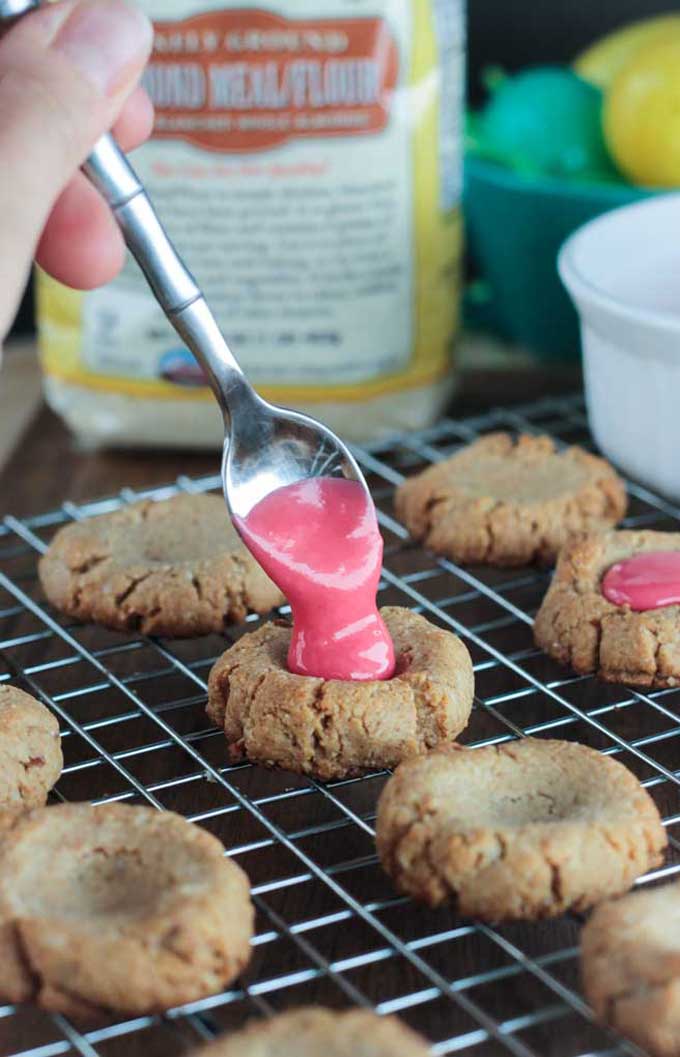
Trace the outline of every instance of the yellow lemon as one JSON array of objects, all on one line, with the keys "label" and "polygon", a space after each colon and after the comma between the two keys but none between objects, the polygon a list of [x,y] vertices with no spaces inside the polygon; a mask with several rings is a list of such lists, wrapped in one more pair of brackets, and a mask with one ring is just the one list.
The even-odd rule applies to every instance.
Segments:
[{"label": "yellow lemon", "polygon": [[635,184],[652,187],[680,187],[680,37],[671,37],[638,50],[618,73],[606,94],[604,112],[604,131],[608,148],[620,169]]},{"label": "yellow lemon", "polygon": [[575,70],[583,78],[603,88],[607,88],[621,69],[637,51],[649,44],[666,39],[669,35],[680,36],[680,14],[667,14],[634,22],[603,37],[578,56],[574,63]]}]

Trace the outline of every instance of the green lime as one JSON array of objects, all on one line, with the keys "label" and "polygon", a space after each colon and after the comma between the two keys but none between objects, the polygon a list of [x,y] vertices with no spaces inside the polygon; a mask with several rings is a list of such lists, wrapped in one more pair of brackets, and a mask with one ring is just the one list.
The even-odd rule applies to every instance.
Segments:
[{"label": "green lime", "polygon": [[601,90],[565,67],[544,66],[500,79],[495,74],[492,80],[492,94],[475,125],[477,152],[527,175],[550,175],[583,180],[613,180],[620,179],[607,151],[602,128],[603,95]]}]

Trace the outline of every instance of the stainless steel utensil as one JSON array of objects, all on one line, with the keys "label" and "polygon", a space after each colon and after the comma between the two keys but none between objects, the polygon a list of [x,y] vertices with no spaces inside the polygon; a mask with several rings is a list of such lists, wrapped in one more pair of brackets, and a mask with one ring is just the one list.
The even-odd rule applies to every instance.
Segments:
[{"label": "stainless steel utensil", "polygon": [[[254,391],[228,346],[196,282],[172,244],[134,170],[109,134],[98,141],[82,169],[112,209],[126,242],[170,323],[203,367],[224,417],[225,433],[221,476],[229,513],[243,517],[269,492],[298,480],[318,476],[340,476],[357,481],[369,493],[363,476],[348,447],[329,429],[309,416],[270,404]],[[40,5],[40,0],[0,0],[0,25],[12,23]]]}]

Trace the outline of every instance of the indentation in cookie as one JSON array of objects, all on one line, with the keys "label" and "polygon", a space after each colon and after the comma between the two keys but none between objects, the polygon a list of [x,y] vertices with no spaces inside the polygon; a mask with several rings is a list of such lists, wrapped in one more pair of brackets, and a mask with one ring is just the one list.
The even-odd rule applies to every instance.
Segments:
[{"label": "indentation in cookie", "polygon": [[224,856],[222,845],[212,836],[178,816],[144,807],[76,804],[44,808],[15,817],[3,827],[0,849],[0,996],[7,1001],[35,1001],[46,1009],[81,1018],[100,1017],[114,1012],[133,1014],[156,1012],[218,992],[239,974],[249,959],[253,920],[248,881],[242,871]]},{"label": "indentation in cookie", "polygon": [[490,920],[548,917],[570,909],[581,910],[608,896],[627,890],[637,877],[660,862],[667,838],[654,803],[633,775],[618,762],[576,743],[530,739],[472,750],[457,747],[441,749],[402,764],[385,787],[378,805],[377,842],[380,859],[399,890],[435,906],[453,898],[463,914]]},{"label": "indentation in cookie", "polygon": [[568,538],[575,532],[611,527],[624,515],[627,503],[624,485],[609,463],[574,446],[559,452],[551,438],[522,435],[515,438],[503,432],[486,436],[403,483],[395,493],[395,511],[414,537],[436,552],[462,563],[485,563],[504,566],[552,562]]},{"label": "indentation in cookie", "polygon": [[214,495],[179,495],[161,502],[145,501],[106,515],[65,526],[57,534],[39,564],[40,579],[47,598],[56,608],[80,620],[97,622],[112,628],[173,637],[188,637],[222,631],[227,624],[244,620],[249,611],[263,613],[282,603],[283,597],[248,552],[231,524],[222,498]]},{"label": "indentation in cookie", "polygon": [[675,605],[638,612],[607,600],[602,591],[602,579],[611,566],[632,556],[663,550],[680,551],[680,533],[622,530],[587,534],[572,540],[562,552],[550,587],[535,618],[534,635],[537,645],[553,658],[582,674],[595,673],[603,680],[643,686],[672,687],[680,684],[680,606]]},{"label": "indentation in cookie", "polygon": [[221,657],[210,672],[208,714],[224,730],[233,759],[243,758],[326,779],[395,765],[403,759],[438,745],[452,743],[467,724],[472,706],[474,679],[468,650],[454,634],[432,626],[425,618],[406,609],[385,607],[381,612],[394,643],[397,662],[396,674],[391,680],[367,682],[326,681],[292,674],[285,668],[291,628],[271,623],[242,638]]},{"label": "indentation in cookie", "polygon": [[602,580],[602,594],[613,604],[627,606],[634,611],[639,612],[680,604],[680,551],[651,551],[638,553],[615,563],[607,570]]}]

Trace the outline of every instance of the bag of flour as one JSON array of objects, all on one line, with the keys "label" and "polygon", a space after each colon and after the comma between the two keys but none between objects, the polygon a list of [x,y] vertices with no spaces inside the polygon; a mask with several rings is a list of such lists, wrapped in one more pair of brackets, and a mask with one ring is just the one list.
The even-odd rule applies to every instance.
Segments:
[{"label": "bag of flour", "polygon": [[[451,352],[457,326],[461,240],[460,193],[464,55],[464,0],[317,0],[309,18],[299,0],[271,0],[265,9],[234,0],[141,0],[156,25],[155,46],[144,81],[157,109],[154,136],[132,159],[176,245],[201,286],[244,370],[266,399],[308,411],[351,440],[365,441],[396,430],[422,427],[436,418],[451,393]],[[106,287],[83,294],[38,275],[38,310],[41,353],[48,401],[85,443],[209,447],[222,444],[221,418],[201,372],[156,305],[135,263],[129,259],[121,275]]]}]

